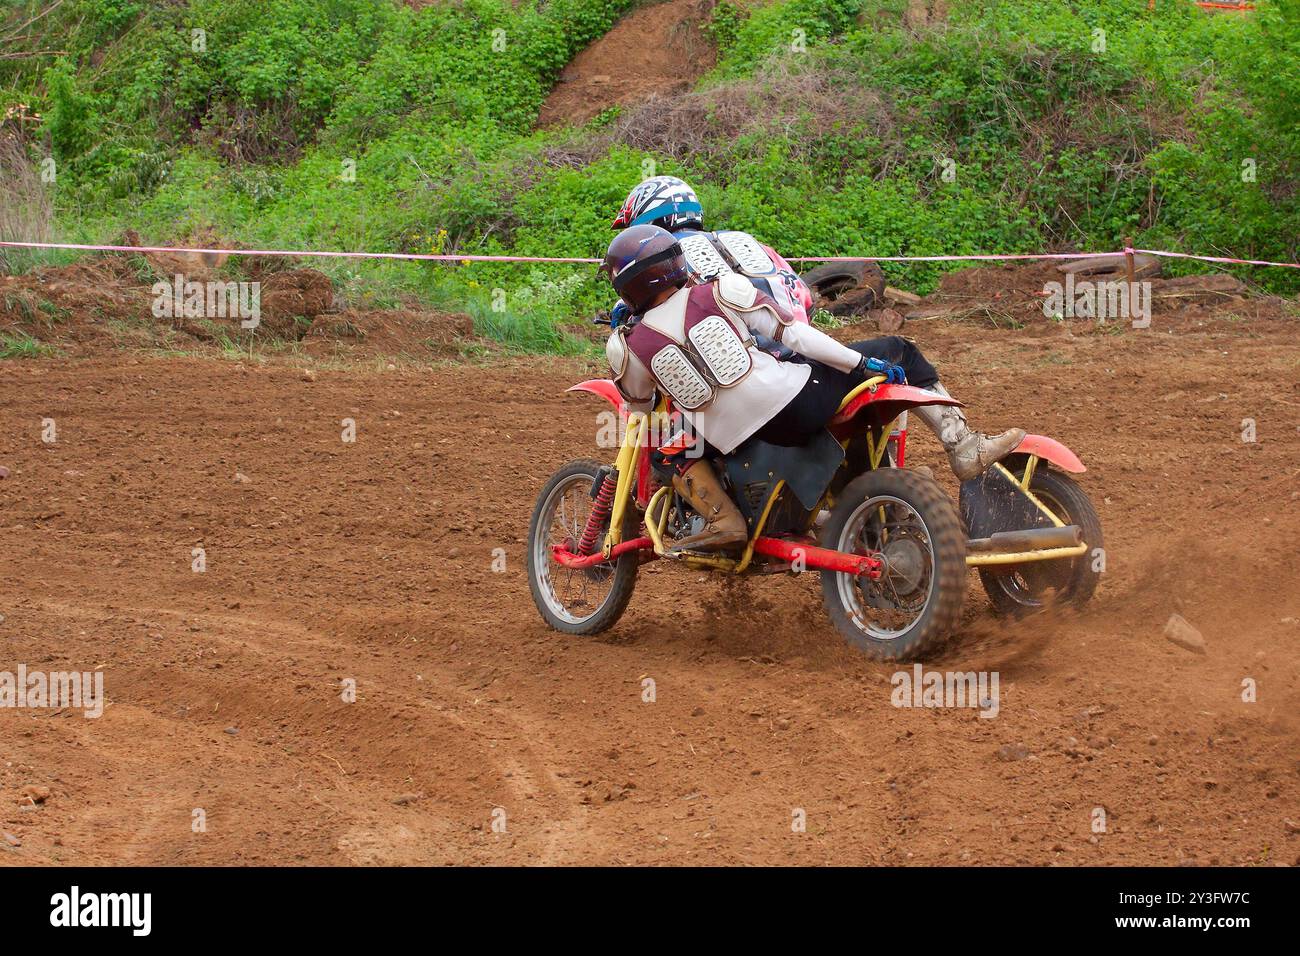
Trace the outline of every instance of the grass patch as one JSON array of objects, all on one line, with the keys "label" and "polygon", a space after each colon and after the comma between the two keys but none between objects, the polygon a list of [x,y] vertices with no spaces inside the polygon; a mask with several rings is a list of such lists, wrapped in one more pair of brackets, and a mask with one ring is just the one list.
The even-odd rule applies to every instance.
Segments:
[{"label": "grass patch", "polygon": [[21,331],[0,331],[0,359],[32,359],[58,354],[54,348]]},{"label": "grass patch", "polygon": [[500,343],[510,350],[528,353],[542,353],[571,356],[593,353],[597,348],[596,343],[578,337],[568,332],[542,313],[507,310],[494,310],[491,306],[478,302],[470,302],[468,311],[473,319],[476,334]]},{"label": "grass patch", "polygon": [[[440,4],[373,0],[172,0],[66,0],[25,26],[41,4],[28,0],[0,17],[14,56],[0,60],[0,115],[11,105],[31,120],[0,162],[0,179],[27,184],[0,196],[0,235],[101,243],[133,230],[147,243],[171,244],[206,238],[250,247],[590,257],[604,252],[612,215],[634,184],[652,173],[682,175],[697,188],[712,227],[746,229],[787,256],[997,253],[1115,247],[1129,234],[1142,246],[1290,261],[1300,252],[1300,0],[1264,0],[1246,17],[1208,14],[1185,0],[1148,8],[1132,0],[949,0],[947,21],[928,28],[906,24],[903,0],[717,0],[707,30],[719,48],[717,67],[692,90],[610,110],[580,129],[535,129],[539,108],[564,64],[639,0],[463,0]],[[572,324],[612,302],[610,286],[581,265],[307,261],[330,276],[342,301],[353,308],[419,307],[471,313],[478,334],[517,351],[585,355],[594,349]],[[925,294],[953,264],[887,264],[889,283]],[[1300,291],[1294,269],[1237,269],[1279,294]],[[0,265],[15,272],[72,259],[73,253],[13,251]],[[207,30],[209,46],[196,50],[189,39],[196,26]],[[1201,264],[1170,262],[1167,275],[1198,270]],[[57,162],[57,179],[45,182],[45,160]],[[152,271],[139,257],[134,264],[142,282]]]}]

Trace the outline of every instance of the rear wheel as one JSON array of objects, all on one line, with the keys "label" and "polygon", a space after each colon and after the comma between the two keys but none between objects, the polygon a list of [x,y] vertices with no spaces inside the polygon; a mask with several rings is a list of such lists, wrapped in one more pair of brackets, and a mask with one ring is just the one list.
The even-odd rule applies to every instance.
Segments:
[{"label": "rear wheel", "polygon": [[956,508],[937,483],[913,470],[886,468],[872,471],[847,484],[821,533],[822,547],[858,554],[877,554],[886,564],[879,580],[825,571],[821,573],[824,603],[837,628],[851,644],[876,660],[893,660],[918,657],[939,643],[958,624],[965,590],[965,537]]},{"label": "rear wheel", "polygon": [[[549,627],[569,634],[586,635],[602,632],[617,622],[632,597],[640,556],[633,550],[615,560],[584,569],[569,569],[554,560],[552,546],[562,545],[575,552],[594,506],[593,491],[604,466],[593,460],[578,460],[565,465],[551,477],[539,494],[530,524],[527,566],[530,589],[537,608]],[[635,535],[640,521],[636,509],[630,506],[625,513],[624,539]],[[599,549],[609,525],[606,518],[596,542]]]},{"label": "rear wheel", "polygon": [[1030,491],[1066,525],[1078,525],[1089,550],[1075,559],[1031,562],[1018,565],[980,567],[980,580],[996,612],[1003,615],[1024,616],[1053,606],[1070,605],[1082,608],[1093,596],[1101,575],[1099,558],[1104,547],[1100,519],[1088,496],[1076,482],[1068,476],[1052,469],[1043,462],[1037,468],[1030,483]]}]

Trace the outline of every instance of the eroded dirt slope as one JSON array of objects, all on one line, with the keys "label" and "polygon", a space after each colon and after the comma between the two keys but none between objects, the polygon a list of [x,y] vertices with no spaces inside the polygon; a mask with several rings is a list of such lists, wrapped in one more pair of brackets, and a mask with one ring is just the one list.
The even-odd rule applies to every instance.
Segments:
[{"label": "eroded dirt slope", "polygon": [[697,79],[714,66],[717,53],[703,30],[712,6],[711,0],[669,0],[640,7],[617,22],[610,31],[586,47],[565,67],[539,113],[539,126],[580,125],[612,106],[630,106],[655,94],[666,95],[687,90]]},{"label": "eroded dirt slope", "polygon": [[[562,461],[593,454],[597,406],[562,390],[592,370],[572,361],[499,361],[484,367],[320,370],[310,382],[295,368],[198,359],[119,356],[0,363],[0,600],[0,669],[103,669],[110,706],[98,721],[70,712],[0,710],[0,830],[0,863],[1152,863],[1295,864],[1299,855],[1300,662],[1300,351],[1293,322],[1219,316],[1117,334],[1051,324],[1015,332],[931,321],[911,329],[982,426],[1022,424],[1065,440],[1090,464],[1084,480],[1106,523],[1109,574],[1086,615],[1020,625],[995,621],[973,579],[963,630],[933,666],[1000,670],[1003,706],[993,721],[968,710],[902,710],[890,706],[890,666],[870,664],[843,647],[822,611],[814,578],[731,582],[650,566],[620,627],[597,639],[564,638],[539,624],[524,581],[523,536],[536,490]],[[1176,611],[1206,635],[1204,657],[1172,645],[1161,631]],[[938,466],[934,440],[918,434],[914,455]],[[1090,814],[1104,806],[1110,832],[1095,837]],[[1258,681],[1258,703],[1240,701],[1245,677]],[[641,703],[643,677],[657,681],[657,703]],[[20,798],[25,786],[49,787],[43,804]],[[807,811],[807,833],[790,831],[795,808]],[[341,442],[344,418],[356,420],[357,442]],[[1255,419],[1258,442],[1241,441],[1244,418]],[[507,833],[490,829],[495,807],[506,810]],[[43,418],[55,420],[57,442],[42,443]],[[357,702],[340,699],[343,680],[356,680]],[[192,832],[193,810],[206,811],[207,832]],[[191,571],[196,547],[206,551],[206,573]]]}]

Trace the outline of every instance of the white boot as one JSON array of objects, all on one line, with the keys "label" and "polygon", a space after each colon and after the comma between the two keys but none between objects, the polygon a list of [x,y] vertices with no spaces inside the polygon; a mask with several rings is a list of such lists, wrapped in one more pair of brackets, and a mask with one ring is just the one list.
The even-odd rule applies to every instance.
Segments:
[{"label": "white boot", "polygon": [[[989,466],[1012,452],[1025,437],[1024,429],[1014,428],[990,437],[970,429],[960,408],[946,405],[915,406],[914,411],[934,432],[947,452],[952,469],[961,481],[981,475]],[[950,397],[945,388],[937,383],[928,390],[945,397]]]}]

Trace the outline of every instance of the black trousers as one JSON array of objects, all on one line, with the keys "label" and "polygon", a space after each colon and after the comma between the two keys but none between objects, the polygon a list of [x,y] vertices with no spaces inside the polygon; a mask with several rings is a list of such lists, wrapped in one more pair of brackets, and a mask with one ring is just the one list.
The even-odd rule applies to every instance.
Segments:
[{"label": "black trousers", "polygon": [[[834,417],[843,398],[865,379],[856,372],[845,373],[817,361],[800,358],[800,362],[811,367],[812,373],[802,390],[755,434],[764,441],[781,446],[800,446],[805,444]],[[868,357],[875,357],[902,367],[910,384],[928,389],[938,382],[938,373],[913,342],[900,336],[887,336],[850,344],[848,347]],[[716,458],[717,452],[698,435],[697,444],[689,458],[686,452],[664,457],[655,456],[658,466],[682,473],[700,457]]]},{"label": "black trousers", "polygon": [[[845,373],[815,361],[807,360],[813,372],[802,390],[757,432],[757,436],[769,443],[786,446],[804,445],[833,418],[843,398],[865,379],[856,372]],[[866,356],[879,358],[902,367],[910,384],[928,388],[939,382],[937,372],[914,343],[900,336],[888,336],[850,344],[850,348]]]}]

